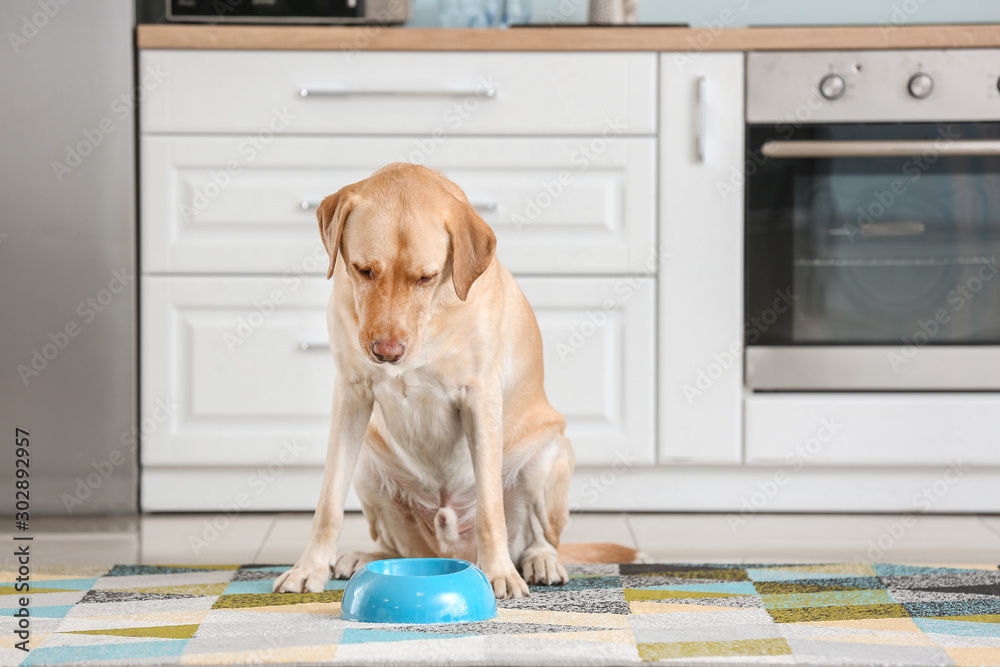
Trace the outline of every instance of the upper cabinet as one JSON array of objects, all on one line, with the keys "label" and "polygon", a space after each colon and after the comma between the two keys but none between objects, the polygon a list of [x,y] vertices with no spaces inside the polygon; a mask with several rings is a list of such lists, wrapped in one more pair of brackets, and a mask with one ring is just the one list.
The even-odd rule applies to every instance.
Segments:
[{"label": "upper cabinet", "polygon": [[663,53],[660,62],[660,201],[659,340],[659,462],[740,463],[743,371],[743,247],[744,55],[740,53]]},{"label": "upper cabinet", "polygon": [[140,130],[145,133],[248,133],[261,146],[275,134],[424,134],[431,142],[452,135],[489,134],[564,135],[613,133],[650,135],[656,131],[656,55],[652,53],[402,53],[339,51],[313,52],[269,51],[142,51],[139,72],[152,71],[161,81],[147,92]]}]

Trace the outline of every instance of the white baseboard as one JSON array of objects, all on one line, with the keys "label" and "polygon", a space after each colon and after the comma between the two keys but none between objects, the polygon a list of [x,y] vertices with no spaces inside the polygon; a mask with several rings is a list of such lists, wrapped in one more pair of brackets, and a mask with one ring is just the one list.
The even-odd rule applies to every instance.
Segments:
[{"label": "white baseboard", "polygon": [[[874,468],[823,467],[713,466],[627,467],[619,466],[579,468],[575,473],[571,493],[571,507],[578,511],[693,511],[758,513],[762,512],[883,512],[1000,513],[1000,468],[967,468],[946,466]],[[313,511],[317,499],[323,470],[316,466],[265,470],[261,468],[147,467],[143,470],[141,492],[143,512],[191,511]],[[352,489],[347,509],[361,508]]]}]

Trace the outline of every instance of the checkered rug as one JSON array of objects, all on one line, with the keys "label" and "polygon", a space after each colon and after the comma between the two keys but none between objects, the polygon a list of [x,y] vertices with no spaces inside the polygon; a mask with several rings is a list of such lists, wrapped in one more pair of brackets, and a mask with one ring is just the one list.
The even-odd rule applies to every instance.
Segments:
[{"label": "checkered rug", "polygon": [[490,621],[441,625],[379,625],[342,621],[338,615],[344,581],[331,581],[325,592],[312,594],[271,594],[272,581],[287,566],[136,566],[47,568],[31,573],[29,653],[18,650],[15,613],[23,593],[14,592],[15,573],[0,572],[3,634],[0,646],[0,665],[124,665],[265,663],[387,665],[611,665],[659,662],[679,664],[1000,665],[1000,573],[996,567],[918,567],[879,564],[767,565],[648,564],[570,566],[571,581],[562,587],[533,587],[530,599],[500,601],[498,617]]}]

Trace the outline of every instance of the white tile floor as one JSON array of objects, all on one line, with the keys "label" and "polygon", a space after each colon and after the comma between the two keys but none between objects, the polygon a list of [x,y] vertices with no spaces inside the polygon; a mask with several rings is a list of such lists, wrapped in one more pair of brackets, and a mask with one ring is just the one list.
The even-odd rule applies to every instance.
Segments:
[{"label": "white tile floor", "polygon": [[[1000,564],[1000,517],[964,515],[757,515],[740,524],[724,514],[613,514],[589,513],[576,515],[562,535],[565,542],[613,541],[640,549],[650,561],[689,562],[800,562],[866,560],[908,563],[965,564]],[[120,518],[33,519],[32,563],[42,565],[126,563],[193,564],[293,563],[310,535],[311,514],[249,514],[232,517],[208,514],[154,515]],[[358,512],[347,515],[339,551],[366,550],[373,547],[364,518]],[[9,555],[0,561],[6,568],[12,564]],[[2,532],[2,537],[9,544],[11,534]]]}]

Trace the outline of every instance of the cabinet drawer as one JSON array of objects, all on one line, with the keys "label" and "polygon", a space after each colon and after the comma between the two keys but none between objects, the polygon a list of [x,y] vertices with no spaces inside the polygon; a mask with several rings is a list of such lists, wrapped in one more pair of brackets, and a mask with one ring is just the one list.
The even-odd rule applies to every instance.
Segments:
[{"label": "cabinet drawer", "polygon": [[[168,422],[145,435],[141,464],[147,467],[197,465],[243,466],[269,463],[290,449],[295,452],[294,465],[323,465],[335,371],[326,343],[325,308],[332,285],[323,279],[146,277],[142,288],[142,416],[156,421],[159,405],[173,406]],[[633,462],[653,462],[653,280],[627,282],[604,278],[552,279],[538,278],[521,282],[537,313],[545,346],[546,390],[551,402],[566,415],[580,464],[606,464],[627,453]]]},{"label": "cabinet drawer", "polygon": [[[146,273],[311,273],[325,276],[327,262],[317,229],[314,207],[323,197],[395,160],[407,160],[424,140],[417,138],[277,138],[249,160],[240,154],[244,139],[232,137],[182,137],[148,136],[142,140],[142,261]],[[460,185],[498,235],[498,256],[512,272],[538,274],[647,272],[655,244],[655,138],[620,138],[602,143],[595,152],[588,138],[456,138],[433,145],[425,164],[443,171]]]},{"label": "cabinet drawer", "polygon": [[331,284],[319,278],[173,278],[143,277],[141,288],[141,410],[143,419],[156,421],[157,405],[173,406],[169,421],[147,434],[143,441],[142,466],[207,464],[241,466],[269,463],[291,442],[297,453],[293,465],[323,465],[335,371],[328,345],[325,312]]},{"label": "cabinet drawer", "polygon": [[980,393],[897,393],[817,394],[802,395],[781,394],[755,395],[747,398],[745,409],[745,442],[747,463],[803,465],[946,465],[1000,465],[1000,451],[996,446],[996,435],[1000,428],[1000,394]]},{"label": "cabinet drawer", "polygon": [[167,132],[329,134],[597,134],[619,125],[627,135],[655,133],[656,58],[654,53],[447,53],[224,51],[147,50],[140,54],[140,71],[155,71],[159,83],[149,89],[141,113],[141,132]]}]

